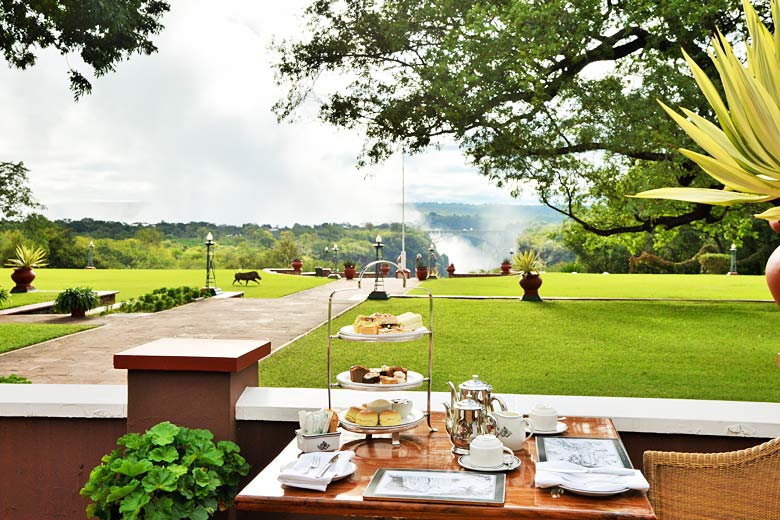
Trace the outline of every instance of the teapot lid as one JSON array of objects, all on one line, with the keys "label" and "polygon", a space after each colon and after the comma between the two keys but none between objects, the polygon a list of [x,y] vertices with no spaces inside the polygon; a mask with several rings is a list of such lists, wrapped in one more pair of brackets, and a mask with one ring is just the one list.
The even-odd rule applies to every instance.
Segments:
[{"label": "teapot lid", "polygon": [[492,387],[491,385],[480,380],[478,375],[473,375],[471,380],[465,382],[459,385],[459,388],[463,390],[474,391],[480,391],[484,390],[492,393]]},{"label": "teapot lid", "polygon": [[483,408],[485,407],[475,400],[470,398],[466,398],[458,401],[453,406],[455,409],[476,411],[485,409]]}]

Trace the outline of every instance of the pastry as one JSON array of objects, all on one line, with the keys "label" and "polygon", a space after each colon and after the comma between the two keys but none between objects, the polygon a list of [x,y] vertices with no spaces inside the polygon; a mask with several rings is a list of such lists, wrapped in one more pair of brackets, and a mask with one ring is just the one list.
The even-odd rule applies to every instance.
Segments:
[{"label": "pastry", "polygon": [[395,371],[393,375],[393,377],[396,383],[405,383],[407,380],[407,374],[402,371]]},{"label": "pastry", "polygon": [[405,376],[408,371],[406,368],[399,366],[390,366],[384,365],[382,368],[381,375],[394,376],[396,372],[401,371]]},{"label": "pastry", "polygon": [[364,383],[364,376],[371,370],[365,366],[359,365],[353,365],[350,369],[350,381],[358,383]]},{"label": "pastry", "polygon": [[362,408],[354,406],[350,407],[345,415],[345,419],[350,422],[355,423],[356,423],[356,418],[359,412],[360,412],[364,409]]},{"label": "pastry", "polygon": [[379,332],[377,323],[367,322],[361,322],[355,325],[354,328],[355,333],[360,334],[371,335],[375,335]]},{"label": "pastry", "polygon": [[338,415],[336,411],[332,409],[327,409],[324,411],[330,412],[331,416],[329,426],[327,432],[332,433],[336,432],[339,425],[339,420]]},{"label": "pastry", "polygon": [[376,384],[380,382],[380,376],[379,372],[371,371],[366,373],[363,379],[363,383],[370,384]]},{"label": "pastry", "polygon": [[[396,384],[399,382],[395,377],[391,376],[380,376],[380,384]],[[405,382],[405,377],[404,380]]]},{"label": "pastry", "polygon": [[399,412],[395,410],[387,410],[379,413],[379,425],[384,426],[395,426],[401,424],[401,416]]},{"label": "pastry", "polygon": [[381,412],[387,410],[391,410],[392,406],[389,400],[383,399],[377,399],[366,404],[365,406],[370,410],[377,412]]},{"label": "pastry", "polygon": [[409,312],[405,312],[397,317],[398,322],[402,328],[409,331],[413,331],[423,327],[422,318],[420,314],[413,313]]},{"label": "pastry", "polygon": [[355,423],[362,426],[378,426],[378,413],[367,409],[364,409],[359,412],[356,417]]}]

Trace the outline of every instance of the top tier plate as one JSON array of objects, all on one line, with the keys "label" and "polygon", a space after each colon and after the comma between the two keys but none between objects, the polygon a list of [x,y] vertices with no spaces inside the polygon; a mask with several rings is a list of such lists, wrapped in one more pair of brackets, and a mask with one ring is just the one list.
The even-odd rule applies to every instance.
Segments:
[{"label": "top tier plate", "polygon": [[402,342],[415,340],[420,338],[429,333],[429,330],[425,327],[421,327],[413,331],[388,333],[372,335],[368,334],[355,334],[353,325],[349,325],[341,328],[338,333],[338,338],[348,341],[375,342]]}]

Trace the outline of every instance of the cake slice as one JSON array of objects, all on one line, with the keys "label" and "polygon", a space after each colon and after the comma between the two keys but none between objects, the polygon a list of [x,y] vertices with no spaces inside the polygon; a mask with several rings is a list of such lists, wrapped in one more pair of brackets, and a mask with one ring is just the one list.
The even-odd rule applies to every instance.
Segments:
[{"label": "cake slice", "polygon": [[365,375],[370,372],[370,368],[360,365],[353,365],[350,369],[350,381],[357,383],[363,383]]},{"label": "cake slice", "polygon": [[419,328],[423,327],[422,317],[420,314],[408,312],[405,312],[397,317],[398,322],[401,327],[406,330],[411,331],[417,330]]}]

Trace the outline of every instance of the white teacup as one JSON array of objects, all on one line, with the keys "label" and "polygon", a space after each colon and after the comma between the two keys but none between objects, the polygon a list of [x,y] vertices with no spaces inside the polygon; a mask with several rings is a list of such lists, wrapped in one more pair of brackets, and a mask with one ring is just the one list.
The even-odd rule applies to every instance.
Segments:
[{"label": "white teacup", "polygon": [[518,450],[522,449],[524,442],[534,433],[534,426],[531,420],[524,418],[519,412],[505,411],[495,411],[490,413],[496,422],[496,435],[503,444],[512,450]]},{"label": "white teacup", "polygon": [[499,439],[494,434],[484,434],[476,437],[470,442],[469,459],[473,466],[478,467],[490,468],[499,466],[504,463],[504,453],[508,453],[514,455],[511,449],[505,447]]},{"label": "white teacup", "polygon": [[556,431],[558,419],[558,414],[556,410],[550,406],[545,404],[537,404],[529,413],[529,417],[533,425],[536,432],[551,432]]},{"label": "white teacup", "polygon": [[409,399],[399,398],[391,400],[392,409],[398,411],[402,418],[408,417],[412,411],[413,407],[413,402]]}]

